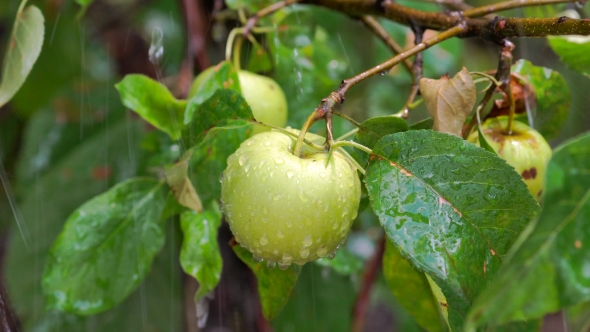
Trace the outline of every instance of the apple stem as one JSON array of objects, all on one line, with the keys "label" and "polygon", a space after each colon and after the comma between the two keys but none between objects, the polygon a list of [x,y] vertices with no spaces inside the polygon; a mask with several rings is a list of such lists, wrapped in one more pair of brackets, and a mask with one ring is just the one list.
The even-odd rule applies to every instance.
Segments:
[{"label": "apple stem", "polygon": [[[266,127],[271,128],[284,134],[292,137],[296,138],[300,137],[298,136],[300,135],[280,127],[274,125],[256,121],[255,123]],[[304,138],[303,142],[312,148],[319,151],[325,151],[325,146],[316,144]]]},{"label": "apple stem", "polygon": [[369,154],[370,155],[374,154],[373,153],[372,149],[369,148],[363,145],[353,141],[339,141],[332,143],[332,148],[339,147],[348,146],[353,147]]},{"label": "apple stem", "polygon": [[510,81],[505,87],[505,92],[508,97],[508,99],[510,106],[509,116],[506,130],[506,134],[508,135],[512,135],[513,133],[513,125],[515,113],[515,101],[514,97],[512,93],[511,85]]},{"label": "apple stem", "polygon": [[298,137],[293,150],[293,154],[296,156],[301,157],[301,155],[302,145],[305,139],[305,136],[313,124],[315,124],[318,120],[322,118],[318,116],[318,114],[316,110],[313,111],[308,117],[301,130]]},{"label": "apple stem", "polygon": [[336,141],[340,141],[345,139],[356,134],[359,130],[359,128],[355,128],[350,131],[337,138]]},{"label": "apple stem", "polygon": [[233,52],[233,64],[236,71],[239,71],[241,68],[241,51],[244,39],[240,36],[237,36]]}]

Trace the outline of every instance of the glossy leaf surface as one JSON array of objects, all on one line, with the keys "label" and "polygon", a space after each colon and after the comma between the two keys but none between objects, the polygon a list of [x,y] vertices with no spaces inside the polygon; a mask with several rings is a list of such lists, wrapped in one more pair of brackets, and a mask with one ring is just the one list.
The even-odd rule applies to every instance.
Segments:
[{"label": "glossy leaf surface", "polygon": [[217,65],[202,72],[195,80],[189,93],[190,101],[185,114],[184,115],[184,123],[189,124],[193,118],[195,112],[204,112],[204,110],[198,110],[201,104],[211,98],[216,91],[222,89],[230,89],[241,93],[240,85],[237,73],[232,64],[226,60]]},{"label": "glossy leaf surface", "polygon": [[217,230],[221,223],[221,213],[215,201],[207,208],[201,212],[193,211],[186,211],[181,216],[181,226],[184,238],[181,249],[180,258],[180,262],[184,271],[198,280],[199,287],[195,296],[196,301],[214,290],[218,283],[221,276],[222,261],[217,240]]},{"label": "glossy leaf surface", "polygon": [[30,6],[25,9],[17,13],[12,33],[10,37],[2,68],[2,79],[0,85],[0,107],[6,104],[16,93],[25,81],[40,53],[43,44],[44,32],[44,17],[40,10],[34,6]]},{"label": "glossy leaf surface", "polygon": [[537,211],[538,206],[517,173],[500,158],[457,137],[433,131],[409,131],[383,137],[373,149],[375,156],[371,157],[365,180],[372,206],[388,236],[400,250],[402,256],[409,260],[418,270],[426,273],[440,286],[448,302],[449,321],[452,329],[459,329],[472,302],[495,274],[501,262],[518,235]]},{"label": "glossy leaf surface", "polygon": [[47,307],[80,315],[94,314],[111,308],[125,299],[143,280],[149,272],[154,258],[163,245],[164,237],[162,226],[159,222],[165,202],[164,184],[153,179],[145,178],[134,178],[121,183],[79,207],[68,219],[61,233],[51,248],[44,273],[43,286]]},{"label": "glossy leaf surface", "polygon": [[221,130],[234,129],[242,128],[251,124],[255,121],[249,106],[239,92],[228,89],[218,90],[208,99],[202,104],[196,105],[192,99],[187,106],[187,112],[194,108],[198,108],[193,114],[193,118],[184,133],[184,136],[188,141],[190,147],[195,147],[209,140]]},{"label": "glossy leaf surface", "polygon": [[[382,117],[375,117],[367,120],[362,123],[362,126],[356,134],[354,140],[359,143],[369,148],[373,148],[379,139],[386,135],[408,130],[408,126],[406,121],[398,117],[390,116],[384,116]],[[357,154],[364,164],[368,161],[368,157],[366,153],[358,151]]]},{"label": "glossy leaf surface", "polygon": [[252,253],[239,245],[235,245],[233,249],[236,254],[252,271],[255,275],[258,281],[258,291],[260,298],[263,313],[265,318],[270,320],[276,316],[283,308],[288,301],[291,291],[296,284],[301,268],[293,264],[283,271],[277,267],[273,268],[269,268],[265,262],[258,263],[253,260]]},{"label": "glossy leaf surface", "polygon": [[116,86],[121,96],[122,103],[128,108],[136,112],[145,120],[155,127],[167,133],[172,139],[176,140],[180,138],[181,131],[183,127],[183,120],[186,102],[181,100],[177,100],[164,85],[144,75],[132,74],[134,75],[126,75],[124,79],[119,83]]},{"label": "glossy leaf surface", "polygon": [[493,324],[541,317],[545,314],[586,301],[590,300],[590,282],[586,274],[587,265],[590,260],[589,251],[585,249],[590,241],[590,234],[588,224],[590,216],[590,135],[587,134],[569,141],[555,151],[548,165],[546,176],[546,185],[543,196],[543,210],[517,242],[509,260],[502,268],[498,276],[475,304],[469,316],[470,328],[489,323]]}]

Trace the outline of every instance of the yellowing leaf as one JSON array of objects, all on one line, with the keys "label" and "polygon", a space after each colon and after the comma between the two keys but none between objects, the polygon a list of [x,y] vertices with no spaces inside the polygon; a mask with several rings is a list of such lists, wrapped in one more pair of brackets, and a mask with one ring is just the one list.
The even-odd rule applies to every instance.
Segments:
[{"label": "yellowing leaf", "polygon": [[188,157],[187,160],[182,160],[170,167],[166,169],[165,173],[167,182],[174,196],[179,204],[192,210],[199,212],[203,209],[201,201],[187,174],[188,168]]},{"label": "yellowing leaf", "polygon": [[476,100],[476,87],[467,69],[464,66],[461,71],[455,75],[451,80],[447,74],[438,80],[423,78],[420,81],[420,90],[430,114],[434,121],[433,130],[460,136],[462,127],[466,118],[472,110]]}]

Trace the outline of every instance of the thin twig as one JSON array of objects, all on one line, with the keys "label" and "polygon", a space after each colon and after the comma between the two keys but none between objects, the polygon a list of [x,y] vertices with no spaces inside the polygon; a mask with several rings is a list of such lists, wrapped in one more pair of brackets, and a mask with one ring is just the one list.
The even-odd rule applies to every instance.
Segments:
[{"label": "thin twig", "polygon": [[245,36],[249,34],[251,29],[254,28],[257,23],[260,19],[273,13],[280,9],[291,5],[296,3],[301,0],[284,0],[275,3],[269,6],[264,8],[249,18],[244,27],[242,33]]},{"label": "thin twig", "polygon": [[[402,110],[399,115],[402,119],[407,119],[409,115],[410,106],[414,101],[419,91],[419,82],[422,77],[423,73],[423,53],[421,52],[416,54],[412,70],[413,76],[412,80],[412,84],[408,98]],[[416,46],[421,43],[423,39],[424,31],[421,27],[413,25],[412,29],[415,35],[415,40],[414,42]]]},{"label": "thin twig", "polygon": [[416,1],[424,2],[435,3],[443,5],[452,10],[459,11],[463,11],[471,8],[473,7],[463,2],[463,0],[418,0]]},{"label": "thin twig", "polygon": [[[381,39],[390,49],[395,56],[403,52],[403,48],[394,40],[380,23],[376,19],[368,15],[360,16],[361,21]],[[412,64],[409,59],[405,59],[402,63],[411,75],[412,73]]]},{"label": "thin twig", "polygon": [[484,16],[493,13],[510,9],[519,8],[530,6],[540,6],[544,5],[564,3],[580,2],[584,2],[586,1],[566,0],[513,0],[489,5],[475,8],[468,9],[463,11],[463,16],[472,18]]},{"label": "thin twig", "polygon": [[383,236],[372,258],[368,262],[362,278],[361,289],[355,303],[353,314],[353,321],[352,332],[362,332],[364,329],[365,316],[369,305],[370,293],[374,283],[377,277],[377,273],[382,264],[383,257],[385,249],[385,236]]}]

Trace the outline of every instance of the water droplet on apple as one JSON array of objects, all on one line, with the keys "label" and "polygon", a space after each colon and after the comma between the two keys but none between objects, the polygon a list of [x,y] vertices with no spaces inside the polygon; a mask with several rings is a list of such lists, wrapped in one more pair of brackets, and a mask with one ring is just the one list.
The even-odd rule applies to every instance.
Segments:
[{"label": "water droplet on apple", "polygon": [[294,172],[292,171],[287,171],[287,173],[286,173],[288,178],[292,178],[294,176]]},{"label": "water droplet on apple", "polygon": [[267,264],[268,267],[271,268],[275,268],[276,266],[276,262],[272,261],[268,261]]},{"label": "water droplet on apple", "polygon": [[313,242],[313,240],[312,235],[307,235],[303,240],[302,242],[305,247],[311,246]]},{"label": "water droplet on apple", "polygon": [[277,236],[281,239],[285,237],[283,233],[279,230],[277,233]]},{"label": "water droplet on apple", "polygon": [[264,215],[268,215],[268,208],[265,206],[263,206],[263,211],[262,211]]},{"label": "water droplet on apple", "polygon": [[300,255],[302,258],[306,258],[308,257],[310,253],[308,249],[306,248],[300,250]]},{"label": "water droplet on apple", "polygon": [[326,256],[327,252],[327,248],[325,246],[321,246],[316,252],[317,256],[321,258],[322,257]]},{"label": "water droplet on apple", "polygon": [[275,162],[277,165],[284,164],[285,162],[285,160],[281,158],[277,158],[276,157]]},{"label": "water droplet on apple", "polygon": [[336,254],[336,252],[333,252],[326,255],[327,260],[328,259],[331,260],[335,258]]},{"label": "water droplet on apple", "polygon": [[249,157],[247,155],[243,155],[239,157],[238,162],[240,166],[242,166],[248,161]]},{"label": "water droplet on apple", "polygon": [[265,173],[264,175],[261,176],[261,182],[264,183],[267,181],[268,177]]},{"label": "water droplet on apple", "polygon": [[321,172],[320,175],[322,178],[326,177],[326,174],[323,172]]},{"label": "water droplet on apple", "polygon": [[[345,217],[348,213],[349,212],[347,208],[346,207],[344,208],[343,209],[342,217]],[[343,198],[344,200],[346,199],[344,198]]]},{"label": "water droplet on apple", "polygon": [[271,146],[271,142],[267,141],[263,144],[266,144],[264,145],[268,147]]},{"label": "water droplet on apple", "polygon": [[278,265],[278,267],[282,270],[286,270],[290,265],[290,263],[279,262]]},{"label": "water droplet on apple", "polygon": [[261,238],[260,239],[260,244],[262,245],[266,245],[268,243],[268,239],[266,235],[267,234],[263,234]]}]

